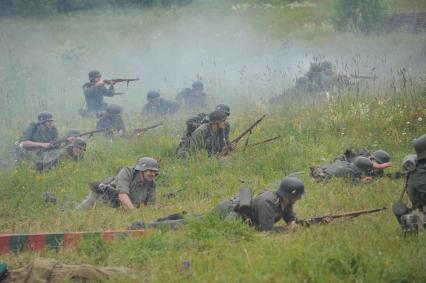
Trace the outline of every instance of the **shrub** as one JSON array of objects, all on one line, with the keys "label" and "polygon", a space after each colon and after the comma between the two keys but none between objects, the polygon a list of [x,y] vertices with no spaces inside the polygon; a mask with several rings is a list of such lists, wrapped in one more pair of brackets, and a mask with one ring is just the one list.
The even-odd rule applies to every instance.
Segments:
[{"label": "shrub", "polygon": [[384,6],[383,5],[382,0],[338,0],[336,8],[337,12],[336,18],[334,19],[334,23],[336,30],[340,31],[344,31],[348,30],[357,31],[368,33],[379,28],[381,24],[383,17]]}]

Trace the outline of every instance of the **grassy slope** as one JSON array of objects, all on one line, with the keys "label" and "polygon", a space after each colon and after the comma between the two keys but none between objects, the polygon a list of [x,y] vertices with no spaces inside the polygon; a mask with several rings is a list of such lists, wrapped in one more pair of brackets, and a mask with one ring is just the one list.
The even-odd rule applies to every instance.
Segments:
[{"label": "grassy slope", "polygon": [[[303,178],[308,191],[303,200],[297,204],[296,211],[300,217],[331,212],[341,212],[365,208],[388,206],[398,197],[402,182],[383,179],[369,185],[353,187],[342,181],[333,181],[327,184],[315,184],[308,178],[308,166],[315,164],[324,164],[347,147],[366,146],[371,149],[383,147],[392,154],[396,171],[404,154],[412,152],[411,140],[426,131],[426,123],[417,119],[426,116],[426,99],[420,87],[416,91],[389,97],[345,97],[327,105],[323,103],[296,104],[288,101],[276,109],[271,109],[268,118],[254,131],[251,141],[278,134],[284,137],[282,141],[234,154],[224,161],[198,156],[192,160],[176,161],[173,156],[176,143],[176,130],[170,126],[155,130],[138,139],[108,143],[96,138],[90,141],[87,159],[81,164],[65,163],[55,171],[44,174],[28,173],[24,165],[11,172],[1,172],[0,232],[72,231],[83,230],[123,229],[132,221],[143,218],[150,221],[169,213],[184,210],[193,213],[207,213],[217,202],[236,194],[241,185],[239,178],[245,179],[257,193],[266,188],[274,189],[282,176],[295,171],[305,171]],[[390,211],[301,230],[291,234],[277,234],[257,233],[243,224],[222,222],[210,217],[206,222],[192,222],[182,231],[150,231],[146,237],[119,241],[106,245],[96,239],[83,241],[76,250],[44,251],[38,254],[25,253],[4,258],[13,267],[26,263],[36,256],[49,256],[72,262],[129,266],[141,272],[143,278],[148,281],[191,281],[298,282],[302,281],[319,282],[353,281],[364,282],[424,282],[426,262],[422,255],[426,252],[424,235],[416,239],[403,240],[399,227]],[[43,192],[47,191],[57,194],[61,205],[64,197],[68,197],[67,205],[71,207],[86,195],[88,182],[111,175],[123,165],[131,164],[143,154],[162,158],[162,173],[158,180],[159,194],[181,187],[189,188],[174,199],[167,200],[160,197],[158,208],[147,208],[128,213],[101,206],[92,211],[76,214],[69,210],[62,212],[56,207],[44,207]],[[233,114],[231,118],[234,136],[247,125],[247,120],[253,120],[268,108],[261,101],[246,114]],[[181,263],[187,259],[190,263],[190,270],[183,270]],[[79,125],[90,128],[84,120]]]}]

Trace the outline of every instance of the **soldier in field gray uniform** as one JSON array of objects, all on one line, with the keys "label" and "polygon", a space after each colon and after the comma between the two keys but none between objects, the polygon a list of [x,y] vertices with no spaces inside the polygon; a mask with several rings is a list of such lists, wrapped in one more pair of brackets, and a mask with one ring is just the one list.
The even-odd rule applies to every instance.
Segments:
[{"label": "soldier in field gray uniform", "polygon": [[123,137],[126,133],[126,129],[122,117],[122,107],[114,104],[109,104],[106,109],[106,111],[99,112],[97,115],[99,119],[96,125],[96,130],[107,129],[107,130],[104,135],[111,136],[115,133],[114,132]]},{"label": "soldier in field gray uniform", "polygon": [[282,219],[287,223],[290,230],[296,226],[296,218],[293,209],[294,204],[301,198],[305,191],[303,182],[294,177],[284,177],[277,191],[265,191],[258,195],[251,201],[249,213],[242,213],[240,210],[240,199],[236,197],[230,200],[226,200],[215,207],[212,211],[223,217],[232,219],[241,218],[247,221],[247,220],[260,231],[268,231],[272,230],[275,223]]},{"label": "soldier in field gray uniform", "polygon": [[122,168],[116,176],[110,177],[102,183],[98,182],[93,182],[91,185],[91,191],[84,201],[75,209],[78,211],[90,208],[98,201],[111,204],[114,208],[120,206],[126,209],[130,209],[139,208],[141,205],[156,204],[156,191],[154,179],[158,174],[159,170],[157,161],[155,159],[148,157],[143,157],[137,162],[135,166],[126,167]]},{"label": "soldier in field gray uniform", "polygon": [[35,161],[35,169],[38,171],[47,171],[57,166],[64,160],[79,161],[83,159],[86,148],[86,143],[84,140],[77,138],[72,143],[61,148],[54,149],[43,154],[43,159]]},{"label": "soldier in field gray uniform", "polygon": [[[243,220],[247,223],[254,226],[258,231],[269,231],[274,230],[273,225],[282,219],[287,223],[287,229],[292,230],[297,226],[296,221],[296,217],[293,208],[295,203],[301,198],[305,191],[304,184],[298,179],[294,177],[284,177],[277,191],[266,191],[258,195],[253,199],[251,199],[251,193],[248,189],[237,197],[224,201],[213,208],[212,213],[216,214],[225,219],[234,220]],[[186,212],[181,213],[176,213],[159,219],[155,222],[151,223],[146,223],[143,221],[136,221],[131,224],[130,229],[166,227],[176,228],[180,227],[186,223],[184,216]],[[196,216],[201,218],[204,216]],[[327,218],[325,221],[328,222]]]},{"label": "soldier in field gray uniform", "polygon": [[408,173],[407,182],[407,190],[409,198],[412,204],[412,209],[418,209],[426,213],[426,133],[420,137],[416,139],[414,146],[417,154],[417,157],[414,170]]},{"label": "soldier in field gray uniform", "polygon": [[314,166],[310,168],[311,172],[311,177],[313,177],[315,181],[327,181],[333,178],[340,178],[345,177],[350,179],[353,183],[357,183],[361,182],[362,178],[367,181],[371,179],[371,177],[365,177],[374,168],[374,164],[368,157],[358,156],[351,162],[337,158],[332,164],[325,166]]},{"label": "soldier in field gray uniform", "polygon": [[176,96],[176,101],[177,101],[182,105],[189,109],[204,109],[207,107],[208,99],[207,95],[204,91],[204,86],[202,82],[201,81],[197,81],[192,84],[192,88],[191,89],[187,88],[185,89]]},{"label": "soldier in field gray uniform", "polygon": [[225,145],[225,139],[224,135],[225,123],[228,116],[225,112],[216,110],[209,114],[209,122],[200,126],[192,133],[190,141],[190,151],[194,152],[202,150],[206,150],[208,152],[209,156],[220,153],[223,149]]},{"label": "soldier in field gray uniform", "polygon": [[160,97],[160,93],[157,91],[149,91],[147,94],[147,98],[148,102],[144,107],[142,113],[144,115],[155,115],[162,116],[171,115],[175,113],[179,108],[179,104],[176,102],[162,98]]},{"label": "soldier in field gray uniform", "polygon": [[180,144],[178,148],[176,153],[178,158],[183,158],[187,157],[191,154],[200,151],[204,150],[208,152],[209,156],[220,153],[223,149],[226,144],[224,136],[225,122],[227,117],[226,113],[222,111],[214,111],[209,114],[209,122],[201,125],[193,132],[190,139],[188,144],[182,145]]},{"label": "soldier in field gray uniform", "polygon": [[[186,129],[184,133],[176,150],[176,154],[178,158],[183,157],[186,153],[186,149],[189,148],[190,140],[193,132],[199,127],[204,124],[208,124],[210,122],[209,118],[209,114],[204,113],[200,113],[195,116],[190,118],[186,122]],[[225,144],[229,144],[229,135],[231,128],[229,122],[225,119],[225,128],[223,129],[223,133]],[[220,104],[215,107],[215,111],[221,111],[225,113],[228,118],[230,115],[230,107],[224,104]]]},{"label": "soldier in field gray uniform", "polygon": [[35,155],[39,155],[41,152],[50,150],[54,147],[54,143],[58,137],[58,132],[56,128],[53,124],[53,118],[51,113],[46,112],[42,112],[38,114],[38,122],[30,124],[24,132],[17,145],[16,151],[18,160],[23,160]]},{"label": "soldier in field gray uniform", "polygon": [[113,81],[109,83],[109,88],[105,87],[106,83],[101,79],[101,75],[98,70],[94,70],[89,72],[89,81],[83,85],[83,90],[85,98],[86,109],[83,115],[93,116],[99,111],[105,110],[107,104],[103,102],[104,96],[110,97],[114,96],[114,86],[115,82]]}]

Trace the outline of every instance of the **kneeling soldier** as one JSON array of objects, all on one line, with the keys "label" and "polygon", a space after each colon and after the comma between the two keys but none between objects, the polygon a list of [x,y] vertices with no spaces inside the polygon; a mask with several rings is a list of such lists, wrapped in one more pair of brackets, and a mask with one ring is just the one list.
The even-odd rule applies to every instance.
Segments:
[{"label": "kneeling soldier", "polygon": [[38,122],[30,124],[24,132],[22,136],[17,144],[16,152],[18,161],[25,159],[29,159],[35,155],[39,155],[43,152],[45,152],[54,148],[54,143],[58,137],[58,132],[56,128],[53,124],[53,118],[51,113],[46,112],[42,112],[38,114]]},{"label": "kneeling soldier", "polygon": [[154,179],[158,174],[158,164],[155,159],[148,157],[143,157],[137,162],[135,166],[122,168],[116,176],[110,177],[102,183],[96,182],[92,183],[92,190],[83,202],[77,206],[76,210],[82,210],[87,209],[94,205],[98,199],[99,200],[108,203],[115,207],[121,206],[127,209],[139,208],[141,204],[146,205],[151,204],[155,204],[156,200],[156,192]]}]

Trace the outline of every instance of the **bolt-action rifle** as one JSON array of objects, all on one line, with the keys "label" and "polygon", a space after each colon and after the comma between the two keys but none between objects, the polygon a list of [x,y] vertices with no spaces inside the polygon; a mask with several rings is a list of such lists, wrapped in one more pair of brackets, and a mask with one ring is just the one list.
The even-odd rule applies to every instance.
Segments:
[{"label": "bolt-action rifle", "polygon": [[[104,132],[108,130],[107,128],[103,128],[101,129],[96,130],[80,133],[82,134],[77,135],[77,137],[91,136],[96,133]],[[68,137],[57,140],[53,143],[54,147],[59,147],[60,145],[61,144],[66,142]]]},{"label": "bolt-action rifle", "polygon": [[157,128],[158,127],[163,126],[163,123],[160,123],[150,126],[142,128],[138,128],[133,130],[133,134],[134,134],[138,135],[143,133],[151,129]]},{"label": "bolt-action rifle", "polygon": [[386,207],[381,207],[383,208],[378,208],[363,210],[356,211],[338,214],[329,214],[320,216],[316,216],[309,218],[296,220],[296,223],[301,225],[304,226],[309,226],[312,224],[317,224],[326,223],[330,221],[328,220],[333,220],[339,218],[344,218],[348,217],[352,218],[357,217],[364,214],[374,213],[377,212],[387,209]]},{"label": "bolt-action rifle", "polygon": [[252,147],[266,143],[273,141],[280,138],[281,137],[280,135],[272,138],[270,138],[257,142],[253,143],[248,145],[247,147]]},{"label": "bolt-action rifle", "polygon": [[238,136],[235,139],[231,140],[229,144],[227,144],[219,155],[222,156],[226,156],[229,152],[231,148],[231,144],[235,144],[239,142],[242,138],[251,132],[253,128],[263,120],[266,115],[265,113],[262,117],[257,120],[252,124]]},{"label": "bolt-action rifle", "polygon": [[117,83],[126,82],[127,88],[129,84],[129,82],[140,80],[139,78],[131,79],[122,79],[118,78],[120,79],[113,79],[107,80],[103,80],[104,83],[108,84],[112,84]]}]

